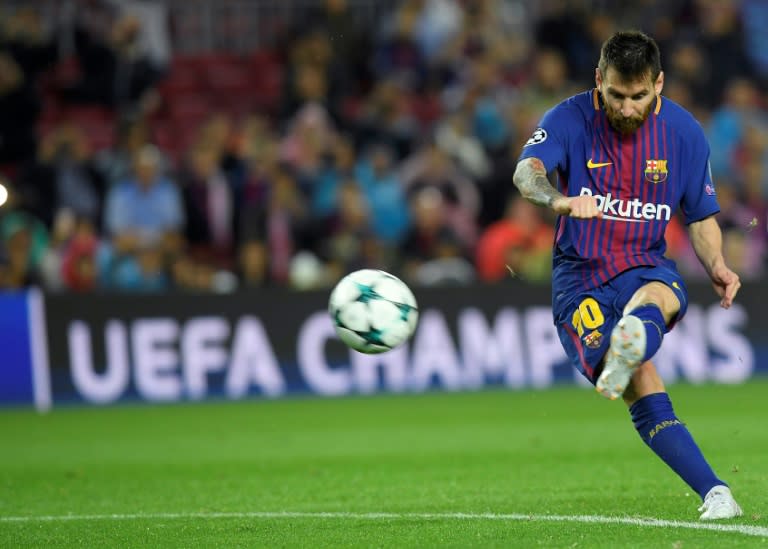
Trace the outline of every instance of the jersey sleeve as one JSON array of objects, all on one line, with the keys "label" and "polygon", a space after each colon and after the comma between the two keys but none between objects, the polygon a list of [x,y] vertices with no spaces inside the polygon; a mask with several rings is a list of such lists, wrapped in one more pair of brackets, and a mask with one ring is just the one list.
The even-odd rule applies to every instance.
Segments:
[{"label": "jersey sleeve", "polygon": [[720,211],[712,178],[710,163],[710,148],[700,124],[695,124],[690,132],[690,137],[688,141],[689,149],[687,156],[688,168],[688,177],[681,203],[682,210],[686,225],[703,219]]},{"label": "jersey sleeve", "polygon": [[522,152],[517,161],[527,158],[537,158],[542,161],[548,174],[556,168],[565,169],[569,134],[574,124],[573,115],[565,104],[560,104],[545,113],[538,126],[523,147]]}]

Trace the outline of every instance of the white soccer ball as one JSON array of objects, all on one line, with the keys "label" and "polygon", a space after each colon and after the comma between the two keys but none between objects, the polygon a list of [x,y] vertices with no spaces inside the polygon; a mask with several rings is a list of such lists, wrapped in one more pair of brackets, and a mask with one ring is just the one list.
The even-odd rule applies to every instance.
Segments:
[{"label": "white soccer ball", "polygon": [[414,295],[408,286],[398,278],[384,271],[371,269],[364,269],[350,273],[340,280],[331,293],[329,301],[329,313],[338,336],[346,345],[362,353],[375,354],[388,351],[404,343],[414,333],[418,319],[418,308]]}]

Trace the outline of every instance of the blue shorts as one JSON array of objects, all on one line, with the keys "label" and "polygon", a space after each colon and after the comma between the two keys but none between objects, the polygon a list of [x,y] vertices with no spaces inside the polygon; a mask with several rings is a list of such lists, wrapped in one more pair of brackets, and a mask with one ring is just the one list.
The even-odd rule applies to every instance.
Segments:
[{"label": "blue shorts", "polygon": [[687,289],[681,276],[675,269],[664,266],[648,266],[634,268],[619,275],[600,287],[577,294],[553,310],[553,314],[561,343],[572,363],[590,382],[594,384],[601,370],[600,366],[603,358],[609,347],[611,332],[618,321],[623,315],[624,308],[637,289],[651,281],[660,281],[673,289],[681,304],[678,314],[666,329],[667,333],[685,314],[688,304],[688,296]]}]

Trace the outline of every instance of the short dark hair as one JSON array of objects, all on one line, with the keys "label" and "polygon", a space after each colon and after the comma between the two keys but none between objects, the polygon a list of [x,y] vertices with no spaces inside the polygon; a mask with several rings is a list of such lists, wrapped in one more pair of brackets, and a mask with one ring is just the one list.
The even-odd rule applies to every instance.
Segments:
[{"label": "short dark hair", "polygon": [[654,83],[661,71],[660,50],[655,40],[644,33],[636,30],[618,31],[602,44],[598,67],[605,78],[608,67],[613,67],[623,80],[631,81],[642,78],[650,71],[651,78]]}]

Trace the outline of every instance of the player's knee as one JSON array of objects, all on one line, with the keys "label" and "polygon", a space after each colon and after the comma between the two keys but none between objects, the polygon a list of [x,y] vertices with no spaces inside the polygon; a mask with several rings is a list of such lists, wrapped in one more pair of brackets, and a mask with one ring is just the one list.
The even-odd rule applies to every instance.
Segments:
[{"label": "player's knee", "polygon": [[635,293],[625,309],[625,315],[640,306],[650,304],[657,306],[661,311],[665,321],[668,325],[680,310],[681,304],[678,298],[670,287],[660,282],[651,282],[642,287]]}]

